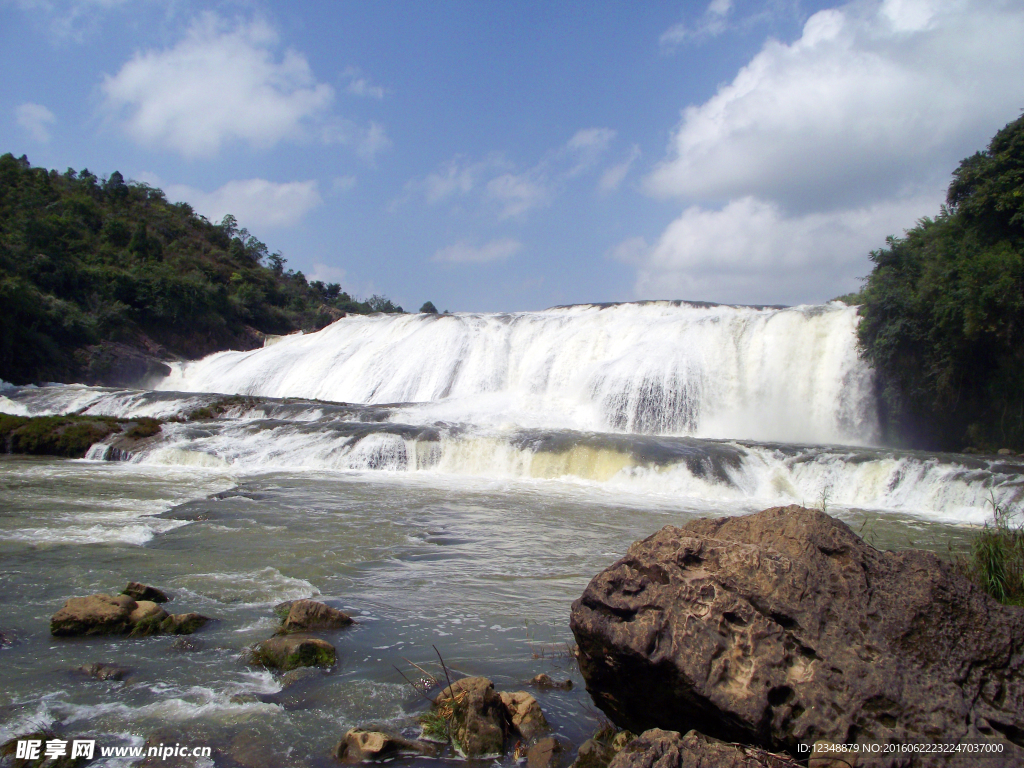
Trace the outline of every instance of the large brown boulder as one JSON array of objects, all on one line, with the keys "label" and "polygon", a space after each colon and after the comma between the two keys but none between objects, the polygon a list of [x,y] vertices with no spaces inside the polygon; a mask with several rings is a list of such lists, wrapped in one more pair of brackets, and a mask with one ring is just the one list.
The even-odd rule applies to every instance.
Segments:
[{"label": "large brown boulder", "polygon": [[126,595],[95,594],[87,597],[70,598],[58,612],[51,617],[51,634],[58,637],[103,634],[123,634],[131,631],[132,624],[131,617],[137,606],[136,601]]},{"label": "large brown boulder", "polygon": [[707,737],[693,730],[682,736],[677,732],[652,729],[628,743],[609,764],[610,768],[800,768],[799,764],[787,756],[770,753],[762,749],[725,743]]},{"label": "large brown boulder", "polygon": [[[797,755],[817,741],[868,744],[972,743],[993,745],[1003,752],[985,761],[988,766],[1024,764],[1024,610],[999,605],[929,551],[877,552],[844,524],[820,512],[791,505],[743,517],[696,520],[681,528],[669,526],[630,547],[626,556],[595,577],[572,607],[571,626],[579,645],[580,666],[591,696],[616,724],[640,732],[653,728],[682,731],[695,729],[710,736]],[[945,764],[945,757],[916,755],[914,765]],[[873,762],[879,765],[908,764],[905,754]]]}]

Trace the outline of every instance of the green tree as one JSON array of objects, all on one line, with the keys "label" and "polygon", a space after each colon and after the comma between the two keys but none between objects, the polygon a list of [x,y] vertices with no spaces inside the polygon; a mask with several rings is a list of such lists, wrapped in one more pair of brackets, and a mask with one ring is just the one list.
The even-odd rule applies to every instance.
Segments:
[{"label": "green tree", "polygon": [[935,219],[924,218],[901,238],[888,237],[886,247],[870,254],[875,265],[860,295],[862,321],[858,330],[864,353],[877,369],[889,440],[925,447],[960,449],[965,445],[1024,447],[1024,281],[1024,115],[998,132],[985,150],[965,159],[954,173],[945,207]]}]

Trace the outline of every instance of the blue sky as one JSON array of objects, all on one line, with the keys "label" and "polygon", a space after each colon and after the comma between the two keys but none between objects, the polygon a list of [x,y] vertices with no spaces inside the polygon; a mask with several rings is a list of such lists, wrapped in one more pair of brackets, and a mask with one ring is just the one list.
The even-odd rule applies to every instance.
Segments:
[{"label": "blue sky", "polygon": [[382,292],[413,311],[427,300],[454,311],[527,310],[568,303],[670,298],[754,304],[819,302],[854,289],[871,267],[867,253],[923,216],[937,214],[953,167],[1024,110],[1024,8],[1017,2],[957,0],[875,0],[849,3],[719,0],[704,2],[196,2],[173,0],[0,0],[0,151],[27,155],[33,165],[112,173],[158,186],[215,221],[228,213],[308,276],[336,282],[360,297]]}]

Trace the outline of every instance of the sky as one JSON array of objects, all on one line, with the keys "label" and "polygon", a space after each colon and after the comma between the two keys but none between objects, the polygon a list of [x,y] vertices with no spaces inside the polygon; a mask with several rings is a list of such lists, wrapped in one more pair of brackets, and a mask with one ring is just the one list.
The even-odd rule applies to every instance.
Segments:
[{"label": "sky", "polygon": [[158,187],[215,222],[228,213],[308,278],[336,282],[357,298],[382,293],[411,311],[429,300],[450,311],[520,311],[576,303],[671,299],[747,304],[816,304],[857,289],[871,268],[870,253],[926,216],[938,215],[953,168],[1024,111],[1024,5],[1017,0],[858,0],[845,4],[796,0],[681,2],[650,0],[399,2],[324,0],[197,2],[189,0],[0,0],[0,153],[25,154],[34,166],[113,173]]}]

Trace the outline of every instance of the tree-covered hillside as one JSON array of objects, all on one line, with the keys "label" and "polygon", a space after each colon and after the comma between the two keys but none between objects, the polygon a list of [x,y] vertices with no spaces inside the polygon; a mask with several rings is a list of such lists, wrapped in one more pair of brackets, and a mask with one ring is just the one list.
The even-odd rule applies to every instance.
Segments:
[{"label": "tree-covered hillside", "polygon": [[0,365],[0,378],[17,384],[43,380],[103,382],[114,350],[134,350],[153,358],[198,357],[220,349],[258,347],[264,335],[316,330],[348,313],[402,312],[387,299],[376,295],[367,302],[356,302],[336,284],[308,282],[302,273],[284,269],[285,261],[227,215],[218,225],[195,213],[187,203],[169,203],[161,190],[137,182],[126,183],[119,171],[102,180],[87,170],[59,172],[30,166],[26,157],[0,156]]},{"label": "tree-covered hillside", "polygon": [[966,446],[1024,448],[1024,115],[997,132],[986,149],[962,161],[948,190],[947,205],[935,219],[924,218],[901,238],[889,237],[887,247],[870,254],[875,266],[860,295],[845,300],[862,304],[860,334],[863,350],[879,372],[890,440],[901,439],[913,445],[959,450]]}]

